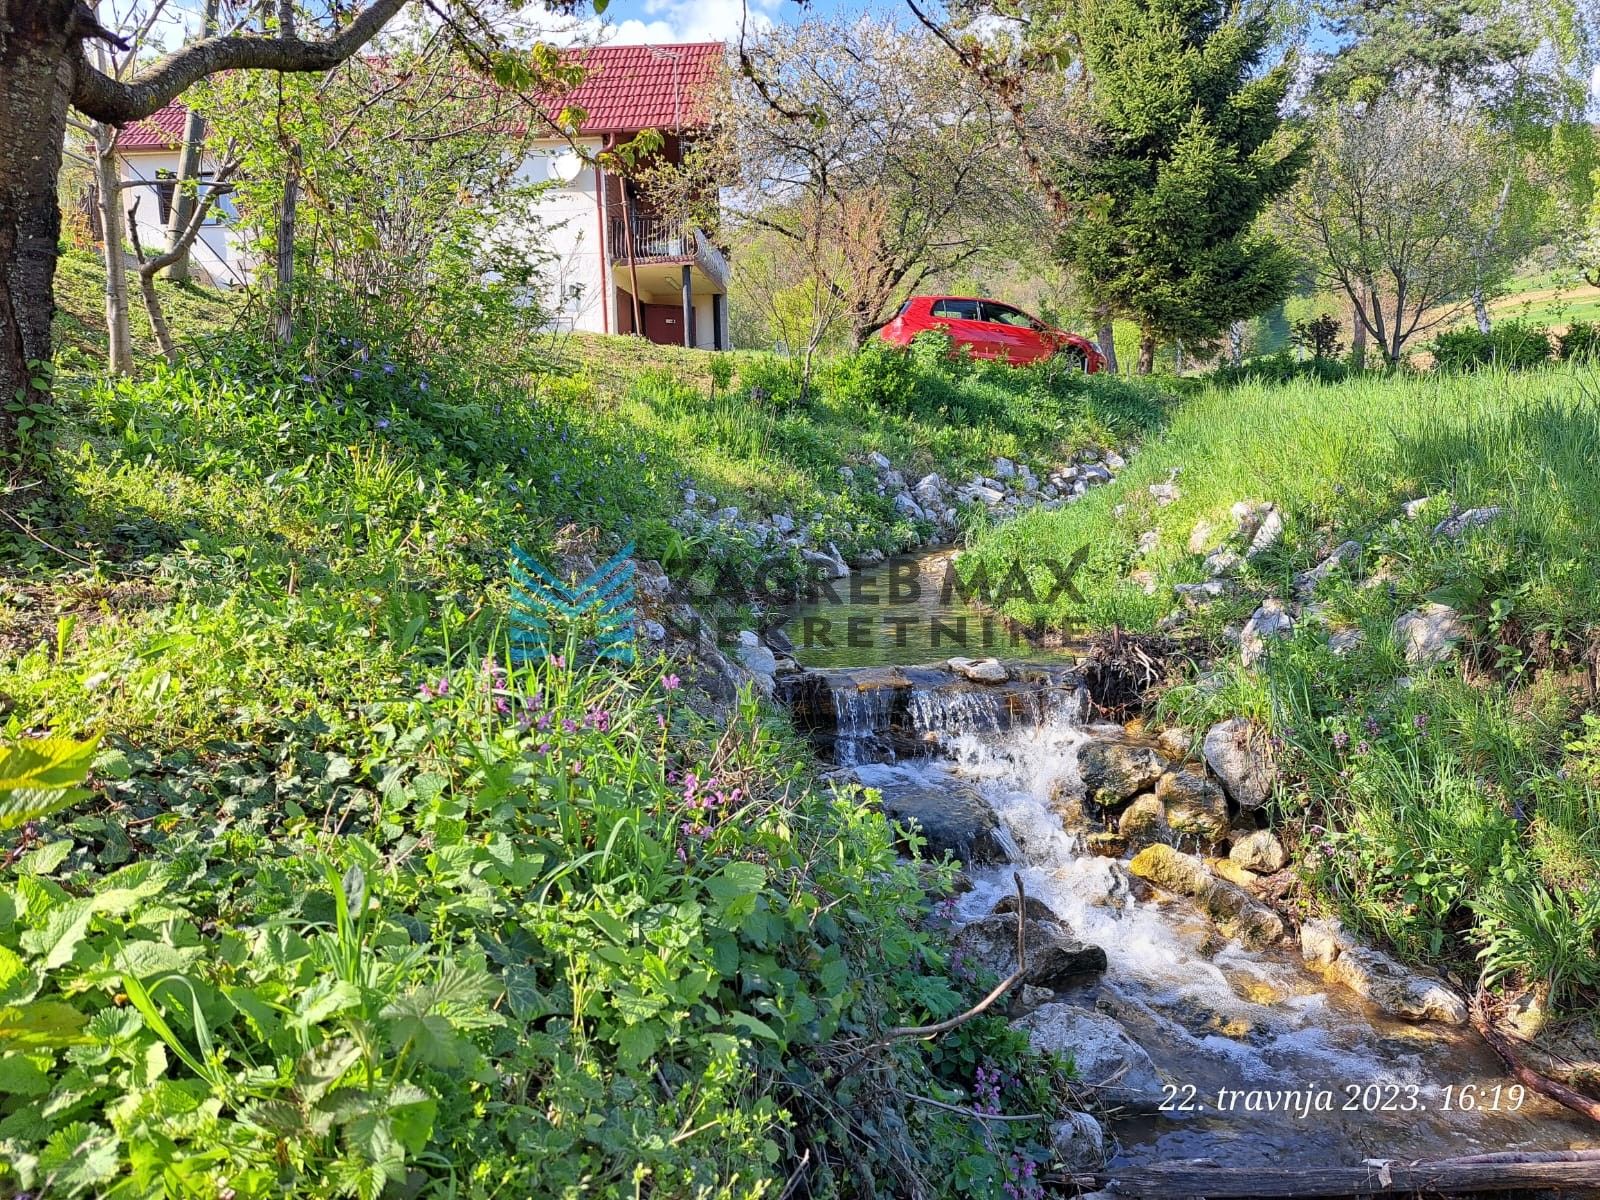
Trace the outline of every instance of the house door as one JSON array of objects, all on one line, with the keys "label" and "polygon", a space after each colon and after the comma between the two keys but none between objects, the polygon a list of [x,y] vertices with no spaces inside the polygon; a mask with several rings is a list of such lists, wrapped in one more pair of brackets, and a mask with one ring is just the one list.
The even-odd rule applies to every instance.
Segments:
[{"label": "house door", "polygon": [[685,344],[682,307],[674,305],[644,304],[643,309],[644,332],[647,340],[659,344],[681,346]]}]

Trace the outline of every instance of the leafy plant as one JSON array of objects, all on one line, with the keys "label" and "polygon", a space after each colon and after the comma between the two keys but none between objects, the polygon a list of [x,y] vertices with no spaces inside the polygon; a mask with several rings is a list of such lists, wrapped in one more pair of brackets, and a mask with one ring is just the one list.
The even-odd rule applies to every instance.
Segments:
[{"label": "leafy plant", "polygon": [[89,772],[99,740],[78,741],[61,737],[48,737],[0,747],[0,833],[51,815],[90,795],[81,785]]}]

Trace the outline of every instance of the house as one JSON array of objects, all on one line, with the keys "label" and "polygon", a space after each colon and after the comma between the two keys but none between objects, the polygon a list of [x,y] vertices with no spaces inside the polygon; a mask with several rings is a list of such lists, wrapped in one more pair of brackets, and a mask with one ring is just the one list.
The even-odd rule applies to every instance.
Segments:
[{"label": "house", "polygon": [[[638,333],[653,342],[711,349],[728,348],[728,261],[703,230],[667,219],[637,183],[596,165],[598,153],[652,128],[662,136],[661,156],[676,163],[705,123],[704,97],[722,79],[726,54],[723,42],[603,47],[570,52],[588,70],[584,81],[558,103],[587,113],[572,142],[554,136],[533,141],[518,173],[520,182],[545,184],[528,215],[536,220],[542,245],[554,255],[550,294],[545,298],[558,328],[604,333]],[[117,148],[123,180],[136,184],[138,233],[145,247],[161,245],[174,190],[185,110],[176,103],[124,129]],[[191,255],[194,266],[219,287],[246,282],[250,272],[232,205],[222,197]],[[148,188],[148,201],[137,188],[141,182]]]}]

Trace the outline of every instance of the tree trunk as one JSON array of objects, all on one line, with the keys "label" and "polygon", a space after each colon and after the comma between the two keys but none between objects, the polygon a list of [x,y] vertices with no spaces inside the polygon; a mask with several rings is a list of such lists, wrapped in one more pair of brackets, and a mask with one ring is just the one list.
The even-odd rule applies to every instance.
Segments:
[{"label": "tree trunk", "polygon": [[105,310],[108,335],[108,372],[114,376],[131,374],[133,361],[129,307],[128,266],[126,254],[126,227],[120,201],[121,197],[120,180],[115,154],[117,131],[97,121],[93,126],[97,202],[100,216],[103,242]]},{"label": "tree trunk", "polygon": [[1115,349],[1113,320],[1109,313],[1104,311],[1099,314],[1099,325],[1097,333],[1097,342],[1105,361],[1105,370],[1112,375],[1118,373],[1119,368]]},{"label": "tree trunk", "polygon": [[[191,107],[187,115],[174,194],[166,232],[166,252],[178,251],[177,257],[167,269],[167,277],[175,282],[186,282],[190,276],[190,256],[187,247],[180,244],[190,217],[198,201],[198,188],[200,177],[201,152],[205,131],[205,123],[200,113]],[[216,34],[220,0],[204,0],[200,38]]]},{"label": "tree trunk", "polygon": [[1491,334],[1492,327],[1489,312],[1487,308],[1484,289],[1481,280],[1475,282],[1472,295],[1472,304],[1478,331],[1485,336]]},{"label": "tree trunk", "polygon": [[274,334],[279,343],[288,344],[293,336],[294,249],[299,179],[299,152],[296,146],[292,152],[286,173],[277,224],[276,247],[276,300],[274,318]]},{"label": "tree trunk", "polygon": [[18,449],[16,399],[42,403],[47,397],[54,301],[53,280],[59,250],[60,222],[57,194],[69,99],[68,38],[51,30],[50,14],[38,12],[31,1],[0,0],[0,87],[0,462],[4,471],[12,469]]},{"label": "tree trunk", "polygon": [[1139,353],[1136,368],[1136,374],[1146,376],[1152,373],[1154,364],[1156,345],[1156,336],[1152,331],[1144,330],[1140,334]]},{"label": "tree trunk", "polygon": [[1233,323],[1229,329],[1229,352],[1231,365],[1236,368],[1242,366],[1243,353],[1247,328],[1247,323],[1241,320]]},{"label": "tree trunk", "polygon": [[1365,368],[1368,340],[1368,330],[1358,303],[1352,300],[1351,362],[1355,370],[1359,371]]}]

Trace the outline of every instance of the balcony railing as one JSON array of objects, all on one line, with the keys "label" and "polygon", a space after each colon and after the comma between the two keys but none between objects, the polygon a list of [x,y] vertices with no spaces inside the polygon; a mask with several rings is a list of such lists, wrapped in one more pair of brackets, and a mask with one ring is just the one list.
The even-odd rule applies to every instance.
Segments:
[{"label": "balcony railing", "polygon": [[[693,227],[680,222],[656,216],[635,214],[632,220],[632,256],[636,259],[665,258],[693,258],[698,251]],[[610,233],[610,248],[613,257],[620,260],[628,256],[629,246],[625,233],[623,217],[612,217]]]}]

